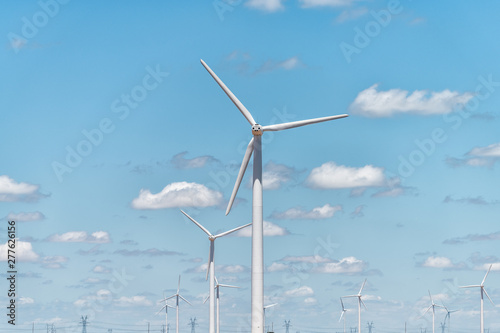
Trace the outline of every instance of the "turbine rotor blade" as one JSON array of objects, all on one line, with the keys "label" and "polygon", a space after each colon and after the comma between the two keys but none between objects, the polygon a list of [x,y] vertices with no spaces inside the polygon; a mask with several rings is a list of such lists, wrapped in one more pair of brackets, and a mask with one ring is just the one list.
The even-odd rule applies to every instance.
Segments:
[{"label": "turbine rotor blade", "polygon": [[345,311],[342,311],[341,315],[339,319],[339,323],[341,321],[344,315]]},{"label": "turbine rotor blade", "polygon": [[361,298],[360,296],[359,299],[360,303],[364,306],[365,310],[367,310],[367,308],[365,304]]},{"label": "turbine rotor blade", "polygon": [[367,280],[368,279],[365,279],[358,294],[359,295],[361,295],[361,293],[364,287]]},{"label": "turbine rotor blade", "polygon": [[345,309],[342,299],[343,298],[340,298],[341,305],[342,307],[343,312]]},{"label": "turbine rotor blade", "polygon": [[208,295],[203,302],[204,305],[208,299],[209,301],[210,295]]},{"label": "turbine rotor blade", "polygon": [[214,241],[210,241],[209,257],[208,260],[206,276],[206,280],[208,280],[209,271],[210,269],[211,263],[213,259],[214,253]]},{"label": "turbine rotor blade", "polygon": [[488,275],[493,265],[494,264],[490,264],[489,268],[487,272],[482,281],[481,286],[484,286],[484,281],[485,283],[486,278]]},{"label": "turbine rotor blade", "polygon": [[265,309],[278,305],[278,303],[275,303],[270,305],[264,306],[264,310]]},{"label": "turbine rotor blade", "polygon": [[178,296],[180,289],[180,287],[181,275],[179,275],[178,283],[177,294]]},{"label": "turbine rotor blade", "polygon": [[180,295],[179,296],[180,298],[190,305],[193,305],[183,297]]},{"label": "turbine rotor blade", "polygon": [[165,304],[155,315],[158,315],[163,309],[167,307]]},{"label": "turbine rotor blade", "polygon": [[252,137],[247,147],[236,181],[227,207],[226,214],[227,215],[228,215],[231,209],[242,180],[247,167],[254,149],[253,142],[254,142],[254,138]]},{"label": "turbine rotor blade", "polygon": [[482,287],[484,293],[488,298],[492,304],[494,307],[495,305],[489,296],[484,287]]},{"label": "turbine rotor blade", "polygon": [[214,236],[204,227],[198,222],[195,220],[182,210],[180,210],[184,215],[194,223],[201,229],[210,237]]},{"label": "turbine rotor blade", "polygon": [[211,69],[202,59],[200,59],[201,63],[217,83],[240,111],[247,120],[252,126],[256,124],[256,123],[251,114],[246,108],[230,90],[222,81]]},{"label": "turbine rotor blade", "polygon": [[458,288],[474,288],[479,287],[479,288],[483,286],[480,285],[470,285],[466,286],[461,286]]},{"label": "turbine rotor blade", "polygon": [[229,285],[223,284],[218,284],[219,287],[223,287],[234,288],[241,288],[238,286]]},{"label": "turbine rotor blade", "polygon": [[347,114],[343,114],[341,115],[330,116],[324,117],[311,119],[291,122],[279,124],[262,126],[262,130],[265,131],[277,131],[294,128],[311,124],[328,121],[347,117],[349,116]]},{"label": "turbine rotor blade", "polygon": [[227,235],[244,228],[249,226],[253,223],[248,223],[248,224],[240,226],[231,230],[224,232],[214,236],[214,239],[220,237]]}]

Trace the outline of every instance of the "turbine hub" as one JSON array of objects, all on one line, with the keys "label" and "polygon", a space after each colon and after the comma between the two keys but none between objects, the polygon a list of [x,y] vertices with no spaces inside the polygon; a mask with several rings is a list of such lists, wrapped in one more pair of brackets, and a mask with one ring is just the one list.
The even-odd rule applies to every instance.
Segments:
[{"label": "turbine hub", "polygon": [[262,126],[258,124],[254,124],[252,127],[252,134],[255,136],[262,136],[263,132],[262,130]]}]

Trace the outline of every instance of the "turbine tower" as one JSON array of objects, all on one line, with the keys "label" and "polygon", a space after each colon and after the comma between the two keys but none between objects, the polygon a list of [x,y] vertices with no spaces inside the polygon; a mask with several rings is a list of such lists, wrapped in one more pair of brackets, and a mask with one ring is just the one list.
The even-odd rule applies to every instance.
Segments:
[{"label": "turbine tower", "polygon": [[165,305],[155,314],[159,314],[164,308],[165,310],[165,327],[168,327],[168,308],[175,308],[167,303],[167,298],[166,300],[164,293],[163,295],[163,299],[164,297]]},{"label": "turbine tower", "polygon": [[233,203],[252,154],[254,152],[253,175],[253,180],[252,185],[253,193],[252,216],[252,257],[251,280],[251,333],[263,333],[264,329],[264,289],[263,285],[264,281],[263,242],[263,222],[262,167],[262,136],[265,131],[278,131],[341,118],[348,117],[346,114],[279,124],[274,125],[262,126],[256,122],[251,114],[246,108],[238,99],[210,68],[202,59],[201,63],[217,83],[236,106],[252,127],[252,133],[253,137],[248,144],[230,200],[226,212],[226,216],[230,211]]},{"label": "turbine tower", "polygon": [[252,224],[251,223],[244,225],[238,227],[228,231],[214,235],[208,231],[208,230],[182,210],[181,211],[182,213],[208,235],[208,238],[210,242],[209,255],[207,271],[206,279],[208,279],[208,275],[210,274],[209,289],[210,302],[209,303],[209,333],[215,333],[215,322],[214,318],[215,310],[215,286],[214,282],[215,276],[214,254],[215,248],[215,240],[218,238],[232,233],[248,226]]},{"label": "turbine tower", "polygon": [[286,333],[289,333],[289,327],[293,325],[290,324],[290,320],[287,321],[286,319],[285,322],[283,326],[285,327],[286,331]]},{"label": "turbine tower", "polygon": [[267,308],[273,307],[279,304],[277,303],[273,303],[275,304],[271,304],[263,307],[263,312],[264,324],[265,326],[265,313]]},{"label": "turbine tower", "polygon": [[431,308],[432,310],[432,333],[435,333],[435,308],[438,307],[444,307],[436,304],[435,304],[432,298],[430,291],[428,291],[431,302],[431,304],[420,318],[424,316]]},{"label": "turbine tower", "polygon": [[493,265],[491,264],[489,268],[480,285],[475,285],[463,286],[459,288],[480,288],[480,297],[481,295],[480,304],[480,333],[484,333],[484,314],[483,309],[484,311],[484,305],[483,294],[485,294],[493,305],[495,304],[493,302],[487,293],[484,287],[485,280],[489,273]]},{"label": "turbine tower", "polygon": [[344,324],[343,333],[346,333],[346,319],[344,315],[346,311],[347,313],[347,309],[345,309],[342,299],[341,297],[340,299],[341,304],[342,308],[342,311],[339,319],[339,323],[344,317]]},{"label": "turbine tower", "polygon": [[361,333],[361,305],[362,303],[366,310],[367,309],[366,306],[362,300],[362,295],[361,293],[364,287],[367,280],[368,279],[365,279],[362,285],[358,294],[354,295],[343,296],[343,298],[357,297],[358,299],[358,333]]},{"label": "turbine tower", "polygon": [[[176,301],[176,333],[179,333],[179,300],[181,299],[190,305],[192,304],[179,294],[180,288],[180,281],[181,277],[179,274],[178,286],[176,294],[164,299],[166,303],[167,300],[175,297]],[[168,324],[167,327],[168,329]]]}]

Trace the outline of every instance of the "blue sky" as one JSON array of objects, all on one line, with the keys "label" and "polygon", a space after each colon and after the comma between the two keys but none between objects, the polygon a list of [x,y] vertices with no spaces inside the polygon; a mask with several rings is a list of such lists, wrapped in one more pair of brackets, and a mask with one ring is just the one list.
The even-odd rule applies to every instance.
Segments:
[{"label": "blue sky", "polygon": [[[0,253],[6,277],[7,220],[16,220],[18,243],[17,329],[30,328],[45,332],[47,324],[76,333],[81,315],[89,316],[88,332],[129,327],[146,330],[148,321],[157,332],[164,321],[158,312],[162,295],[174,294],[181,274],[181,294],[194,305],[181,304],[181,331],[187,332],[189,318],[196,316],[199,330],[207,330],[208,305],[202,303],[209,291],[205,276],[209,242],[204,234],[178,211],[183,209],[214,233],[251,222],[250,167],[230,215],[223,216],[251,132],[247,122],[202,66],[203,58],[262,125],[347,113],[349,118],[264,135],[265,304],[280,303],[266,312],[267,323],[274,322],[275,332],[284,332],[283,321],[290,319],[293,332],[342,332],[340,296],[356,293],[366,277],[362,322],[374,321],[374,331],[391,332],[402,330],[406,321],[409,332],[431,331],[431,316],[420,317],[429,305],[428,289],[437,301],[460,311],[452,314],[450,330],[464,333],[479,329],[479,290],[463,290],[458,286],[480,283],[489,265],[494,264],[485,286],[493,301],[500,304],[500,230],[496,221],[500,207],[498,162],[500,158],[499,112],[500,86],[497,2],[442,1],[430,4],[418,1],[290,0],[247,0],[186,3],[178,1],[120,2],[120,6],[111,3],[49,0],[2,3],[0,26],[4,39],[0,54],[1,130],[0,195],[2,243]],[[220,281],[242,287],[224,291],[221,298],[223,332],[249,328],[251,240],[247,229],[216,241],[216,275]],[[484,327],[499,331],[500,308],[486,301]],[[347,299],[346,326],[357,326],[357,304]],[[2,303],[7,305],[7,284],[3,282]],[[436,328],[444,319],[445,311],[437,311]],[[10,331],[12,327],[2,320],[0,331]]]}]

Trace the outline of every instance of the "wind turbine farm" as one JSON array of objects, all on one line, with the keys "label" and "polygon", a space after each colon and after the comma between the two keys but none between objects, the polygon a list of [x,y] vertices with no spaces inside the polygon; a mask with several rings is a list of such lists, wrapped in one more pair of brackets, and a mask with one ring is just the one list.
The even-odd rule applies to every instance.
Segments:
[{"label": "wind turbine farm", "polygon": [[500,28],[500,2],[373,0],[243,0],[118,2],[39,0],[1,3],[0,28],[4,37],[0,83],[1,152],[0,179],[2,290],[3,317],[0,332],[67,333],[475,333],[500,333],[500,228],[497,221],[500,213],[500,94],[499,47],[495,37]]}]

